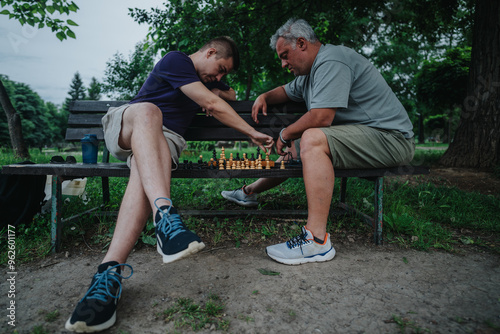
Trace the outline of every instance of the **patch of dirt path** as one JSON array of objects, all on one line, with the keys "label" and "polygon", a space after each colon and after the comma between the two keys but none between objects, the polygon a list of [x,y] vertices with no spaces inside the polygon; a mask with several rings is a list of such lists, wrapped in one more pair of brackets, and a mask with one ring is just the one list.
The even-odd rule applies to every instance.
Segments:
[{"label": "patch of dirt path", "polygon": [[[406,250],[389,245],[377,246],[355,243],[338,245],[336,257],[330,262],[287,267],[270,260],[261,247],[248,246],[207,250],[185,259],[169,264],[162,264],[160,256],[151,248],[144,248],[131,254],[129,261],[135,271],[133,276],[124,282],[124,291],[119,304],[117,324],[105,333],[192,333],[190,327],[175,328],[174,322],[165,322],[159,314],[174,305],[178,298],[190,298],[196,303],[204,304],[211,295],[218,295],[225,306],[223,319],[229,322],[228,333],[400,333],[403,327],[409,332],[429,331],[433,333],[495,333],[494,325],[500,326],[500,255],[466,251],[459,254]],[[16,281],[16,331],[29,334],[36,325],[42,325],[50,333],[65,333],[64,324],[78,301],[85,292],[102,254],[96,254],[85,256],[76,254],[68,258],[61,254],[49,257],[41,262],[18,266]],[[13,328],[6,324],[6,292],[9,288],[5,279],[0,282],[2,318],[0,332],[12,333]],[[59,317],[53,322],[46,321],[46,314],[58,309]],[[281,273],[275,276],[262,275],[258,269],[265,269]],[[208,327],[197,333],[210,333],[215,331]]]}]

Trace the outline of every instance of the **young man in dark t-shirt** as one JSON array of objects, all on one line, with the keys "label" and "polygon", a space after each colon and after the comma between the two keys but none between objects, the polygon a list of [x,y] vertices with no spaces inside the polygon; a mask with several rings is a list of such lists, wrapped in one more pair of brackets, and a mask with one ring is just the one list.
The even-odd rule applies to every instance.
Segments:
[{"label": "young man in dark t-shirt", "polygon": [[[239,55],[234,41],[225,36],[210,41],[194,54],[188,55],[181,52],[170,52],[158,62],[135,98],[128,104],[109,110],[102,120],[106,145],[111,154],[121,160],[126,161],[130,168],[130,178],[120,208],[114,235],[107,253],[93,278],[90,288],[66,323],[66,329],[78,332],[94,332],[110,328],[116,321],[116,305],[121,293],[121,279],[132,275],[132,267],[125,263],[144,227],[148,217],[153,212],[157,241],[157,249],[166,264],[197,252],[204,247],[199,237],[185,226],[170,198],[170,174],[177,166],[179,156],[186,145],[183,135],[196,112],[201,108],[224,124],[245,134],[263,150],[270,149],[274,143],[271,137],[257,131],[243,120],[224,100],[235,100],[235,92],[220,81],[223,76],[239,67]],[[131,270],[129,276],[122,276],[122,270],[125,266]]]}]

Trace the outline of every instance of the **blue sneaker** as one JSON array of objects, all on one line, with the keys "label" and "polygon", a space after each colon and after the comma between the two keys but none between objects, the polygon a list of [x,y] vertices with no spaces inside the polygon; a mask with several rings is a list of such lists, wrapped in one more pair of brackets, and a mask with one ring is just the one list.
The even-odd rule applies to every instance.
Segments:
[{"label": "blue sneaker", "polygon": [[[66,322],[65,329],[80,333],[87,333],[101,331],[113,326],[116,320],[116,312],[117,304],[122,292],[121,280],[130,278],[133,274],[133,270],[131,266],[127,264],[118,264],[118,262],[113,261],[99,265],[98,271],[94,276],[87,292],[77,305],[72,315]],[[121,267],[129,267],[131,271],[130,275],[125,277],[121,275]]]},{"label": "blue sneaker", "polygon": [[[203,249],[205,245],[197,235],[189,230],[182,221],[180,216],[172,205],[172,201],[167,198],[159,198],[155,200],[155,205],[158,211],[155,221],[155,228],[157,240],[157,252],[162,255],[164,263],[169,263],[195,253]],[[166,205],[159,208],[156,203],[159,199],[164,199],[170,202],[170,206]]]}]

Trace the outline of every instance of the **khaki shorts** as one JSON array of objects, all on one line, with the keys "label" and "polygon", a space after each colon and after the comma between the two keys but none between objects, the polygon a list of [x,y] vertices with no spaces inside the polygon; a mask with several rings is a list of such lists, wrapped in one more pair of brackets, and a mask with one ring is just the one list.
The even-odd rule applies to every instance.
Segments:
[{"label": "khaki shorts", "polygon": [[[332,157],[334,168],[344,169],[355,168],[372,168],[395,167],[408,164],[413,158],[415,150],[415,143],[413,138],[406,139],[400,131],[377,129],[361,125],[339,125],[324,128],[320,128],[326,135]],[[294,142],[298,157],[300,155],[300,138]]]},{"label": "khaki shorts", "polygon": [[[123,112],[131,105],[126,104],[119,107],[111,107],[102,119],[105,143],[108,150],[112,156],[122,161],[126,161],[130,169],[130,161],[133,155],[132,150],[124,149],[120,147],[118,143],[122,125]],[[169,146],[173,162],[172,169],[173,170],[177,169],[179,158],[181,153],[186,147],[186,143],[183,137],[163,126],[163,134]]]},{"label": "khaki shorts", "polygon": [[406,139],[401,132],[394,130],[386,130],[373,128],[363,125],[340,125],[323,128],[320,129],[326,134],[332,158],[334,168],[346,169],[353,168],[373,168],[394,167],[408,164],[413,158],[415,150],[415,143],[413,138]]}]

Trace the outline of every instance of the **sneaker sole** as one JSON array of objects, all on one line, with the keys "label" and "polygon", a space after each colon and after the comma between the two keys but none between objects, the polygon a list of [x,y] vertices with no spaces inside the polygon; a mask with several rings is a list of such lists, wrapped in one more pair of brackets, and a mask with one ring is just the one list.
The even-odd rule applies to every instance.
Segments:
[{"label": "sneaker sole", "polygon": [[249,207],[253,207],[258,206],[258,202],[255,202],[241,201],[232,197],[221,193],[221,194],[225,199],[235,203],[242,206]]},{"label": "sneaker sole", "polygon": [[318,262],[325,262],[331,260],[335,257],[336,252],[334,248],[332,247],[330,251],[323,255],[317,255],[312,257],[308,257],[295,259],[290,259],[280,258],[272,255],[268,253],[266,248],[266,253],[269,257],[277,262],[288,265],[298,265],[307,263]]},{"label": "sneaker sole", "polygon": [[205,248],[205,243],[201,242],[194,241],[190,243],[186,249],[182,251],[172,255],[167,255],[163,253],[159,245],[157,243],[157,250],[160,255],[162,255],[163,259],[163,263],[170,263],[188,256],[196,253]]},{"label": "sneaker sole", "polygon": [[116,320],[116,310],[115,312],[111,318],[107,321],[99,325],[92,326],[88,326],[84,321],[78,321],[73,324],[71,324],[71,318],[68,319],[64,327],[68,330],[79,333],[91,333],[95,332],[102,331],[111,327],[115,324]]}]

